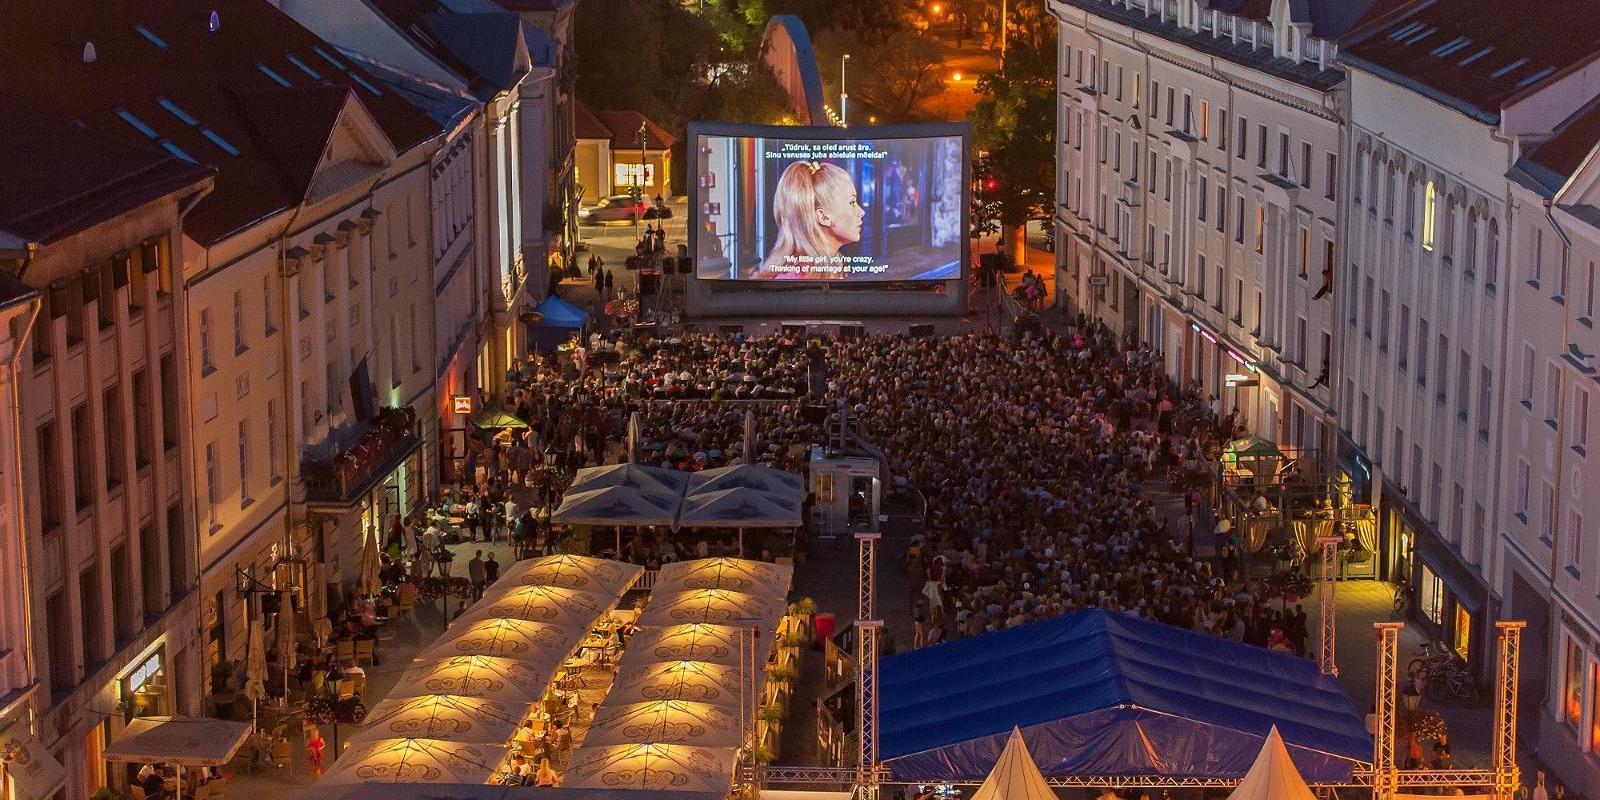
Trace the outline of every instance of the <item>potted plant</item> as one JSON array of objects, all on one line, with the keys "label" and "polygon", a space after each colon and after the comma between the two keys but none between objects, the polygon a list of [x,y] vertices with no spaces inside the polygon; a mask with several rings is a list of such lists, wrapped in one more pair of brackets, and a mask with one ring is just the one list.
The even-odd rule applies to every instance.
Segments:
[{"label": "potted plant", "polygon": [[813,634],[812,621],[817,609],[816,604],[812,598],[802,596],[788,606],[788,613],[798,621],[798,633],[803,637],[805,642],[809,643]]},{"label": "potted plant", "polygon": [[797,675],[795,667],[791,664],[776,664],[768,667],[768,674],[770,679],[778,683],[787,683],[793,681]]},{"label": "potted plant", "polygon": [[781,709],[772,705],[768,705],[761,710],[758,718],[770,725],[776,725],[781,724],[785,716]]}]

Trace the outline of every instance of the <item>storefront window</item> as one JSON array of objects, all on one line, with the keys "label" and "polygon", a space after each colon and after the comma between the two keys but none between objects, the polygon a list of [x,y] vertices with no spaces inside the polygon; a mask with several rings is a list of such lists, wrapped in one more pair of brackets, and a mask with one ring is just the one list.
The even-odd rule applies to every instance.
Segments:
[{"label": "storefront window", "polygon": [[1591,718],[1590,745],[1591,751],[1600,751],[1600,670],[1596,670],[1591,680],[1590,711]]},{"label": "storefront window", "polygon": [[1453,647],[1457,654],[1464,660],[1468,659],[1471,633],[1473,622],[1470,612],[1463,606],[1456,603],[1453,637]]},{"label": "storefront window", "polygon": [[1442,624],[1443,615],[1444,591],[1442,580],[1425,564],[1420,568],[1421,582],[1421,602],[1420,607],[1426,620],[1436,625]]},{"label": "storefront window", "polygon": [[1565,671],[1565,679],[1563,685],[1563,712],[1564,720],[1575,733],[1579,728],[1582,712],[1583,650],[1579,643],[1570,636],[1567,641]]},{"label": "storefront window", "polygon": [[161,649],[157,649],[124,676],[121,681],[121,696],[126,703],[126,713],[129,718],[167,714],[165,699],[166,683]]}]

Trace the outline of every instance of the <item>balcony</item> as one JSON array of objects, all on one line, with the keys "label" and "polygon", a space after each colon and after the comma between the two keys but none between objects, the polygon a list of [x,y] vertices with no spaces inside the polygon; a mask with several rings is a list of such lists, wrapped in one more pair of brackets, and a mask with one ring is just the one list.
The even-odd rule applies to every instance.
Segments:
[{"label": "balcony", "polygon": [[301,461],[301,474],[306,490],[307,503],[328,510],[346,510],[354,507],[422,446],[422,439],[415,411],[408,407],[380,409],[375,418],[361,423],[319,448],[329,450],[326,454],[307,453]]}]

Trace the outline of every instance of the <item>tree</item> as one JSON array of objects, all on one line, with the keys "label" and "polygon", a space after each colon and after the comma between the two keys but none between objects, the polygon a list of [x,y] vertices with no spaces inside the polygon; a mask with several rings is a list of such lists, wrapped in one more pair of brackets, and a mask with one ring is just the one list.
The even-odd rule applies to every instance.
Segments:
[{"label": "tree", "polygon": [[697,118],[733,122],[772,124],[781,123],[793,113],[788,96],[776,77],[764,63],[759,61],[736,69],[728,69],[711,82],[704,95]]},{"label": "tree", "polygon": [[981,97],[969,118],[973,126],[975,147],[988,155],[984,160],[987,173],[994,176],[999,188],[997,216],[1005,242],[1012,247],[1017,263],[1021,263],[1023,233],[1017,230],[1031,220],[1049,217],[1054,183],[1054,144],[1055,112],[1053,76],[1055,65],[1054,25],[1048,24],[1048,18],[1036,18],[1029,11],[1012,22],[1006,58],[999,69],[979,77],[977,88]]},{"label": "tree", "polygon": [[[867,33],[835,26],[817,35],[815,46],[825,85],[825,96],[833,100],[838,97],[838,66],[843,55],[850,54],[847,89],[853,106],[869,108],[886,120],[905,121],[914,119],[920,103],[943,90],[941,73],[945,54],[934,40],[905,27],[883,32]],[[865,114],[852,114],[852,119],[860,121]]]}]

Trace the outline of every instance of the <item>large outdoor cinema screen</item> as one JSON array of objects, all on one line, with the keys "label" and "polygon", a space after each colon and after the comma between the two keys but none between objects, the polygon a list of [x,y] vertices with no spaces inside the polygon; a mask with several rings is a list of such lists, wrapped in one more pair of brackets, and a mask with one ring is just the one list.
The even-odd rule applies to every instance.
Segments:
[{"label": "large outdoor cinema screen", "polygon": [[889,282],[958,280],[962,275],[967,187],[964,125],[837,129],[696,125],[690,131],[694,147],[691,222],[695,229],[695,275],[704,280]]}]

